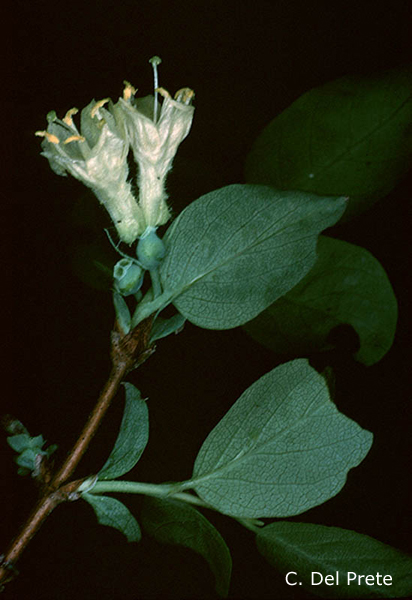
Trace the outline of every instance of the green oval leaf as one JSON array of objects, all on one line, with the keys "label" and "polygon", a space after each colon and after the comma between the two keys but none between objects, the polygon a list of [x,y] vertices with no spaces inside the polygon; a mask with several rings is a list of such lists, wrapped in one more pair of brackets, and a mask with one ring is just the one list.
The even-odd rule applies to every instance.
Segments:
[{"label": "green oval leaf", "polygon": [[157,540],[162,543],[181,545],[191,549],[205,558],[216,579],[216,592],[223,597],[227,596],[229,589],[232,565],[230,552],[223,538],[215,528],[199,511],[192,507],[175,500],[152,498],[145,498],[141,516],[144,529]]},{"label": "green oval leaf", "polygon": [[134,517],[123,503],[111,497],[96,495],[89,493],[83,493],[82,498],[91,505],[96,515],[98,522],[103,525],[112,527],[124,534],[129,542],[136,542],[141,540],[141,532],[138,523]]},{"label": "green oval leaf", "polygon": [[132,469],[138,462],[148,442],[149,430],[148,410],[146,402],[141,399],[139,390],[129,383],[124,383],[126,394],[125,408],[118,437],[111,453],[109,457],[98,475],[98,480],[111,479],[119,477]]},{"label": "green oval leaf", "polygon": [[303,358],[279,366],[262,377],[245,391],[205,440],[195,461],[192,485],[201,498],[223,513],[236,517],[280,517],[296,515],[322,503],[338,493],[346,481],[347,472],[364,459],[372,444],[372,434],[339,412],[330,399],[325,381]]},{"label": "green oval leaf", "polygon": [[251,183],[269,184],[281,189],[296,189],[323,195],[343,195],[351,197],[346,215],[361,212],[376,200],[386,195],[410,167],[412,156],[412,71],[406,70],[389,72],[369,78],[345,77],[311,90],[303,95],[269,124],[255,141],[246,163],[246,180]]},{"label": "green oval leaf", "polygon": [[397,318],[397,302],[391,285],[385,271],[379,262],[365,249],[336,239],[320,236],[318,242],[318,257],[315,265],[311,270],[293,289],[246,325],[245,329],[252,337],[277,353],[300,356],[313,352],[330,348],[328,337],[332,329],[340,325],[349,324],[354,328],[360,338],[360,347],[354,357],[366,365],[371,365],[380,360],[391,347],[395,334]]},{"label": "green oval leaf", "polygon": [[179,312],[191,322],[201,327],[213,329],[227,329],[243,324],[255,316],[297,284],[313,265],[316,259],[316,243],[318,235],[323,229],[335,223],[343,213],[346,203],[344,198],[321,198],[299,192],[280,192],[263,186],[231,185],[203,196],[187,207],[179,216],[166,233],[167,255],[162,265],[160,274],[165,295],[169,295]]},{"label": "green oval leaf", "polygon": [[[277,522],[266,526],[257,533],[257,546],[262,555],[274,566],[285,574],[292,571],[296,573],[291,580],[302,582],[302,586],[311,592],[329,598],[359,598],[376,597],[387,598],[406,597],[412,594],[412,558],[391,547],[372,538],[349,530],[313,524],[289,522]],[[320,574],[324,577],[331,574],[334,579],[327,580],[334,585],[313,585],[312,580],[317,583],[321,581]],[[388,576],[391,577],[391,585],[383,584],[383,576],[386,576],[385,584],[389,582]],[[366,575],[372,575],[373,579],[366,580]],[[338,573],[338,583],[336,583],[336,573]],[[355,575],[362,577],[354,579]],[[379,580],[376,573],[380,574]]]}]

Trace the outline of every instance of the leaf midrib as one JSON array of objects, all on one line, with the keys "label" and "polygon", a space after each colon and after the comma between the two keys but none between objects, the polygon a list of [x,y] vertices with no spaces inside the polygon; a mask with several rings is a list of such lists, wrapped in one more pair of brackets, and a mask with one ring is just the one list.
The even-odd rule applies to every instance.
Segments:
[{"label": "leaf midrib", "polygon": [[[220,476],[220,474],[230,470],[238,466],[249,459],[251,454],[258,444],[258,441],[247,450],[233,459],[214,470],[197,477],[191,479],[191,483],[196,485],[206,480],[213,479]],[[280,432],[275,435],[276,441],[280,440],[286,435],[303,423],[317,415],[318,412],[325,408],[325,404],[320,406],[313,412],[308,415],[305,412],[305,415],[294,423],[291,427],[285,428]],[[273,443],[274,439],[273,437],[259,445],[259,450],[255,453],[259,454],[264,450],[266,446]],[[330,447],[336,444],[342,443],[341,439],[332,444],[326,444],[322,446],[311,448],[311,451],[325,447]],[[359,433],[358,432],[343,441],[357,437],[358,437]],[[303,451],[296,451],[292,453],[300,453]],[[335,410],[334,412],[339,413]]]}]

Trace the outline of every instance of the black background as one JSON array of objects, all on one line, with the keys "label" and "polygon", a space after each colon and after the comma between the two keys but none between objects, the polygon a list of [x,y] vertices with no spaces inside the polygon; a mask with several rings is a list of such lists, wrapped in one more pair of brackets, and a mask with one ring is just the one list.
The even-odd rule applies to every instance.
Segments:
[{"label": "black background", "polygon": [[[175,212],[204,193],[228,184],[243,181],[243,161],[256,135],[272,118],[308,89],[349,73],[371,73],[411,62],[409,2],[363,2],[359,3],[262,1],[148,1],[98,2],[92,0],[86,3],[16,2],[4,59],[7,84],[3,86],[3,128],[10,128],[10,143],[3,155],[3,169],[7,186],[3,205],[4,229],[5,298],[12,296],[12,306],[3,310],[5,337],[4,390],[11,379],[10,392],[2,393],[2,413],[11,413],[22,420],[32,434],[42,433],[50,443],[58,443],[60,459],[75,439],[109,372],[109,333],[113,319],[110,294],[85,286],[72,271],[73,246],[91,242],[102,233],[83,227],[73,206],[95,206],[79,182],[55,176],[39,153],[39,141],[32,133],[45,127],[45,114],[53,108],[60,115],[73,106],[84,107],[92,98],[115,97],[121,94],[123,78],[131,81],[143,95],[151,92],[151,70],[147,60],[155,54],[161,55],[160,84],[172,92],[186,85],[196,90],[196,112],[191,134],[181,147],[167,185]],[[336,373],[337,404],[342,411],[376,434],[374,446],[364,463],[349,475],[348,483],[337,497],[295,519],[353,529],[410,552],[410,511],[408,497],[411,414],[407,385],[410,367],[408,317],[409,282],[407,258],[409,182],[407,178],[367,214],[335,230],[333,235],[368,248],[385,266],[399,300],[399,324],[394,347],[380,363],[367,369],[353,361],[347,352],[335,352],[325,358],[312,357],[316,365],[332,364]],[[85,598],[89,599],[214,598],[213,579],[201,558],[175,547],[159,546],[146,535],[140,544],[126,544],[120,533],[98,526],[90,507],[80,502],[60,507],[52,514],[19,562],[20,577],[6,588],[5,597],[38,600]],[[153,358],[128,377],[149,399],[151,434],[149,445],[133,476],[140,481],[182,480],[190,476],[192,463],[205,436],[247,386],[282,361],[250,340],[241,329],[219,332],[198,329],[188,323],[181,335],[161,341]],[[255,551],[252,534],[225,517],[209,515],[231,548],[234,564],[230,598],[302,598],[311,596],[287,588],[282,577]],[[3,482],[1,537],[4,547],[36,498],[30,479],[16,477],[11,453],[3,439],[0,446]],[[99,470],[115,438],[123,404],[119,396],[77,473],[81,476]],[[141,498],[126,498],[127,504],[138,516]]]}]

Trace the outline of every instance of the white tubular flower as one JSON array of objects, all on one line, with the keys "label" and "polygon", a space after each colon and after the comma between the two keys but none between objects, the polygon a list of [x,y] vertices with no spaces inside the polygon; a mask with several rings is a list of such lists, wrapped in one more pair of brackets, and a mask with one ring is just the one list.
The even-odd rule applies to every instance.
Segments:
[{"label": "white tubular flower", "polygon": [[[123,96],[116,105],[122,113],[124,119],[135,160],[139,168],[138,178],[139,194],[139,204],[143,211],[147,226],[155,228],[167,222],[170,216],[169,208],[166,203],[165,181],[167,173],[170,169],[179,145],[189,133],[194,113],[194,107],[190,105],[195,93],[187,87],[178,91],[173,99],[167,91],[156,86],[155,97],[149,96],[139,99],[134,98],[135,89],[126,82]],[[164,98],[157,118],[157,92]],[[155,84],[157,76],[155,72]]]},{"label": "white tubular flower", "polygon": [[[138,205],[127,180],[128,174],[127,159],[129,144],[122,115],[108,98],[97,102],[93,101],[82,110],[80,118],[80,133],[71,118],[79,111],[75,108],[68,111],[61,121],[54,112],[49,113],[48,118],[49,123],[46,131],[37,131],[36,135],[43,137],[42,148],[42,155],[47,158],[52,169],[61,176],[69,173],[92,189],[100,201],[107,209],[117,229],[120,238],[125,242],[131,244],[146,228],[146,223],[141,209]],[[109,102],[109,110],[102,107]]]},{"label": "white tubular flower", "polygon": [[[68,111],[61,121],[54,112],[48,114],[48,130],[35,132],[43,138],[42,153],[49,161],[51,167],[59,176],[69,173],[91,188],[108,211],[116,227],[121,240],[130,244],[147,231],[154,230],[168,221],[170,213],[166,203],[165,180],[179,145],[189,133],[195,109],[190,105],[195,93],[187,87],[179,90],[173,99],[167,91],[158,87],[157,66],[162,61],[157,56],[149,60],[153,65],[155,95],[135,100],[136,89],[126,82],[123,96],[115,105],[108,99],[93,101],[80,113],[80,131],[76,128],[72,116],[78,112],[75,108]],[[135,199],[129,182],[127,156],[131,146],[138,168],[139,202]],[[158,107],[158,93],[163,97],[163,104]]]}]

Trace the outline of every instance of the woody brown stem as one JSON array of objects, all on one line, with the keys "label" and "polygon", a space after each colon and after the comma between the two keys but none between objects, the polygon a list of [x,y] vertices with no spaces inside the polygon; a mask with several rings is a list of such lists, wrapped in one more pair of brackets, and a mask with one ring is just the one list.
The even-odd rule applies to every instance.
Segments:
[{"label": "woody brown stem", "polygon": [[128,370],[126,364],[122,364],[116,367],[113,367],[106,384],[93,410],[90,414],[86,423],[77,441],[67,457],[65,461],[51,482],[51,488],[56,489],[70,477],[76,468],[98,428],[117,391],[120,384]]},{"label": "woody brown stem", "polygon": [[79,437],[62,465],[55,475],[46,474],[41,497],[17,536],[13,540],[3,557],[0,565],[0,583],[6,583],[14,577],[15,565],[22,553],[48,516],[58,504],[70,500],[77,499],[76,491],[81,484],[82,480],[66,484],[67,480],[71,477],[88,447],[112,401],[125,375],[132,369],[140,365],[155,350],[150,344],[150,334],[153,317],[149,317],[128,334],[123,335],[116,323],[115,329],[112,333],[111,356],[113,366],[107,382]]}]

